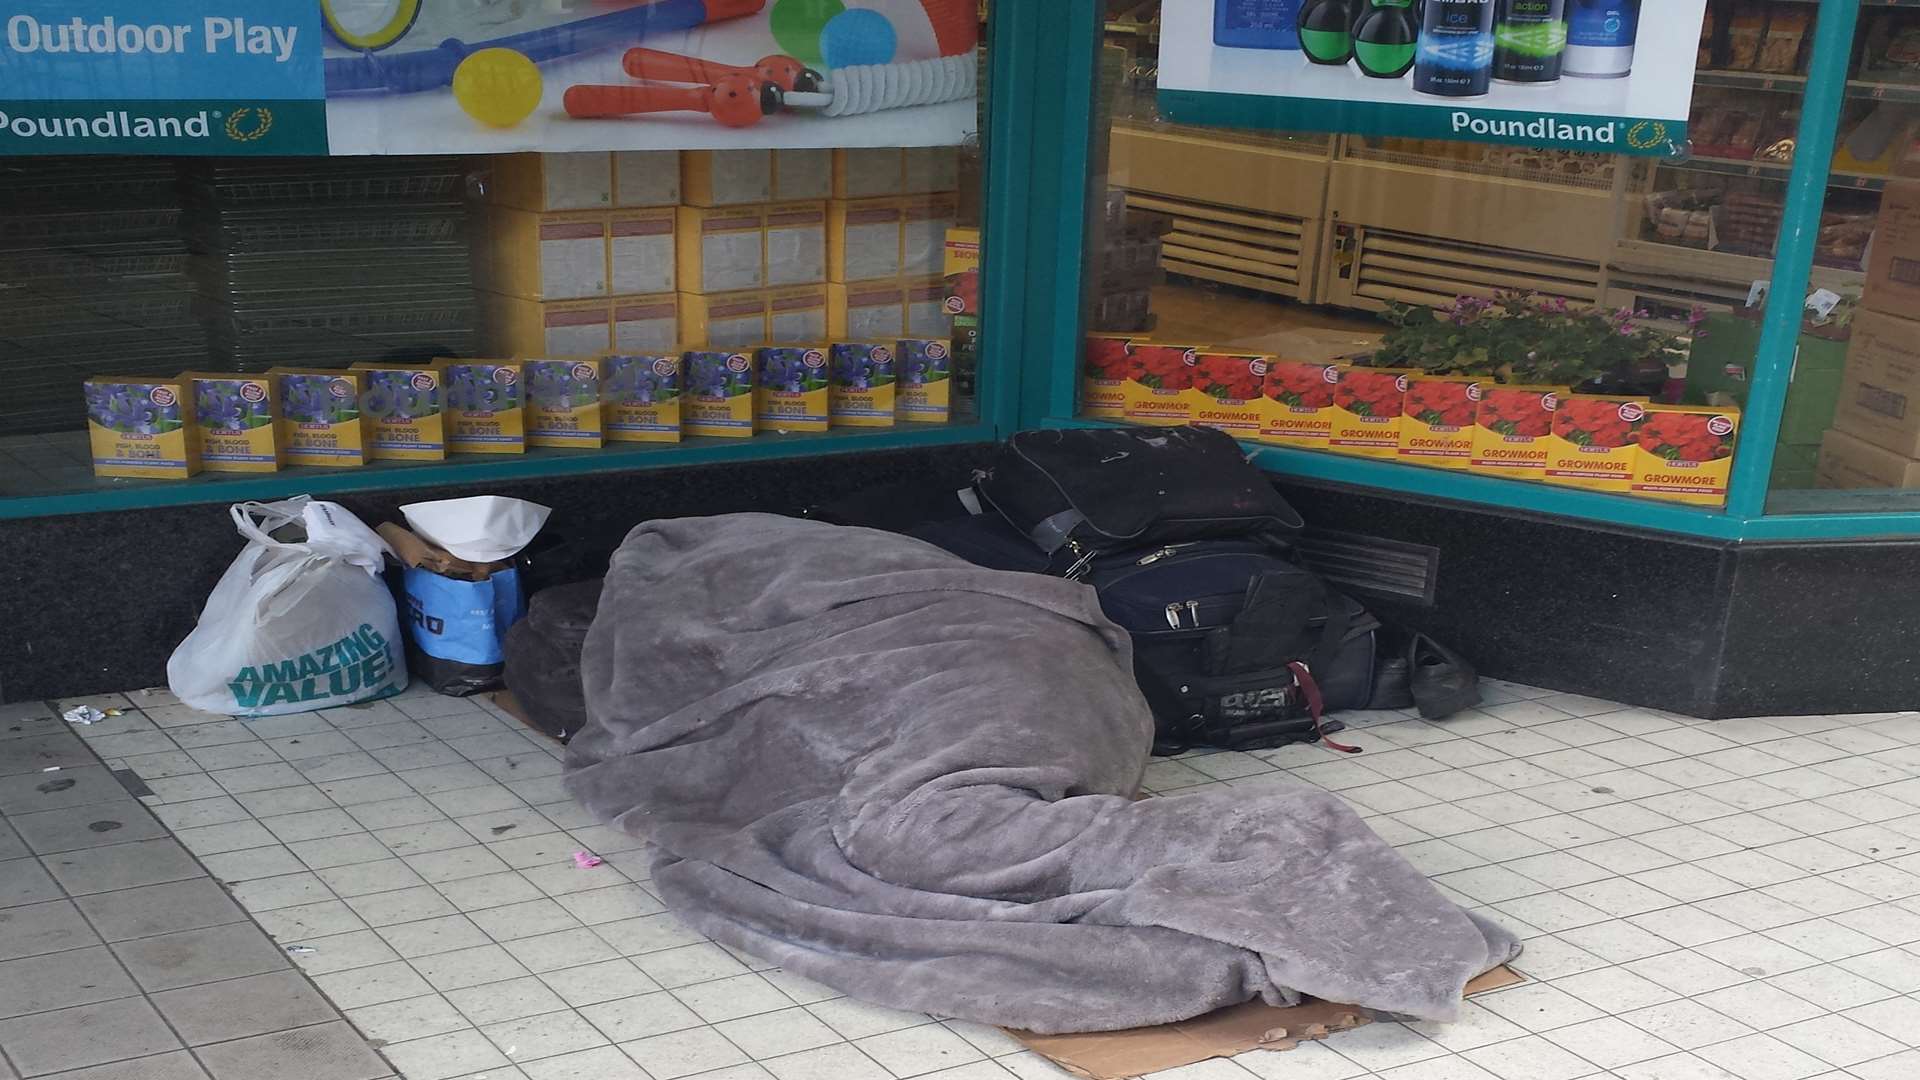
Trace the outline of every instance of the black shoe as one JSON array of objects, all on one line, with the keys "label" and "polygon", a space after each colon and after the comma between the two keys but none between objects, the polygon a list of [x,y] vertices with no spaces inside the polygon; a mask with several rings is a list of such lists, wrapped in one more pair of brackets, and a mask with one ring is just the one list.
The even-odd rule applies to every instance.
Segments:
[{"label": "black shoe", "polygon": [[1459,655],[1425,634],[1415,633],[1408,648],[1407,659],[1410,674],[1409,683],[1413,701],[1423,719],[1439,720],[1480,703],[1482,699],[1476,671]]}]

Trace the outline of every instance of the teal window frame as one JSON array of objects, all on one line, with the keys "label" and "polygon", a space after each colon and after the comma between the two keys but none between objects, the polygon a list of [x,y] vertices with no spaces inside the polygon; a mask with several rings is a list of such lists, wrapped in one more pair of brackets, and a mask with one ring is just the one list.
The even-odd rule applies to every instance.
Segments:
[{"label": "teal window frame", "polygon": [[442,463],[379,462],[360,468],[249,475],[204,473],[187,481],[106,481],[86,492],[0,497],[0,520],[284,498],[301,493],[323,496],[362,491],[480,485],[521,480],[630,473],[645,470],[990,442],[1014,429],[1019,412],[1032,288],[1026,271],[1033,249],[1044,245],[1051,223],[1039,221],[1023,195],[1035,162],[1046,157],[1032,134],[1065,121],[1056,111],[1036,119],[1036,106],[1066,107],[1054,78],[1054,40],[1037,31],[1050,0],[995,0],[988,26],[987,114],[981,136],[986,155],[983,199],[981,330],[976,417],[940,425],[903,424],[891,429],[836,429],[825,434],[760,434],[750,439],[691,438],[680,444],[609,444],[601,450],[531,450],[524,456],[480,457]]},{"label": "teal window frame", "polygon": [[[1774,541],[1920,537],[1920,511],[1876,512],[1870,495],[1854,500],[1862,509],[1803,514],[1768,514],[1767,505],[1775,445],[1801,332],[1797,305],[1771,304],[1763,322],[1727,507],[1716,510],[1279,447],[1248,446],[1256,462],[1275,474],[1375,489],[1415,498],[1443,500],[1724,541]],[[1033,140],[1047,152],[1035,154],[1027,183],[1036,207],[1055,213],[1053,233],[1029,235],[1027,356],[1033,358],[1021,390],[1019,420],[1022,426],[1077,426],[1077,368],[1084,328],[1084,283],[1079,268],[1096,191],[1088,171],[1094,115],[1094,67],[1102,39],[1103,5],[1095,0],[1057,0],[1040,26],[1056,44],[1052,67],[1067,85],[1087,89],[1043,104],[1032,116],[1037,124],[1058,123],[1056,128],[1036,127]],[[1845,93],[1849,61],[1863,0],[1820,0],[1797,146],[1833,146]],[[1770,296],[1805,296],[1831,167],[1830,154],[1798,154],[1790,173]],[[1006,1],[1002,9],[1033,6]]]}]

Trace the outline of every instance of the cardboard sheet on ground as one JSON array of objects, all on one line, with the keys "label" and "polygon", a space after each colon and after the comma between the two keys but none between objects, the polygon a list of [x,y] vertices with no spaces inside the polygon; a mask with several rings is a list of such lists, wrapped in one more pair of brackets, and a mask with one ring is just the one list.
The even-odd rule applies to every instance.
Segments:
[{"label": "cardboard sheet on ground", "polygon": [[[1293,1049],[1303,1040],[1317,1040],[1373,1022],[1366,1009],[1309,999],[1294,1008],[1278,1008],[1256,1001],[1220,1010],[1185,1022],[1112,1032],[1063,1035],[1040,1035],[1014,1030],[1010,1034],[1066,1071],[1089,1080],[1122,1080],[1216,1058],[1231,1057],[1257,1049],[1280,1051]],[[1469,997],[1525,982],[1525,978],[1504,965],[1469,982],[1465,992]]]}]

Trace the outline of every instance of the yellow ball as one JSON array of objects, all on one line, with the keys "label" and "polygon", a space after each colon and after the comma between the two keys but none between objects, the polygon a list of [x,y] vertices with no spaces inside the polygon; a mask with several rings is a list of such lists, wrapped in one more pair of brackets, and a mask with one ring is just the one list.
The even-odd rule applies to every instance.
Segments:
[{"label": "yellow ball", "polygon": [[456,101],[469,116],[483,124],[500,128],[513,128],[531,115],[540,104],[543,92],[542,77],[536,65],[523,54],[507,48],[487,48],[474,53],[461,62],[454,75],[451,88]]}]

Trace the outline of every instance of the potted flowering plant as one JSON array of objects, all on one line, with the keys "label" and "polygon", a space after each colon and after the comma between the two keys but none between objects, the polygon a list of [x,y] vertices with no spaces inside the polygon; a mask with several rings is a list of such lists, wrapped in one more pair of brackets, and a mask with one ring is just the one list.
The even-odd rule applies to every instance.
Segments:
[{"label": "potted flowering plant", "polygon": [[[1568,386],[1601,391],[1664,381],[1670,354],[1679,351],[1680,336],[1651,325],[1649,313],[1626,308],[1576,307],[1564,299],[1523,291],[1500,291],[1491,298],[1460,296],[1446,309],[1396,303],[1384,315],[1392,326],[1371,361],[1374,366],[1414,369],[1430,373],[1487,376],[1500,383]],[[1695,338],[1706,311],[1696,305],[1688,320]]]}]

